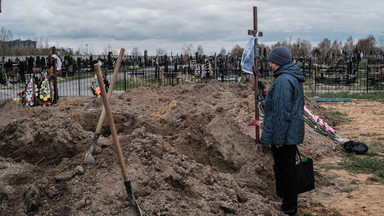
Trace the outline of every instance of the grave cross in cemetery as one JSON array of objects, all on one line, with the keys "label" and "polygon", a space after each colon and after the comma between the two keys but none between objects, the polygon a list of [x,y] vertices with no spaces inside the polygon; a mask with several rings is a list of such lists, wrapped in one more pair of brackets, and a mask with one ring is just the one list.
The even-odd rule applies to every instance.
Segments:
[{"label": "grave cross in cemetery", "polygon": [[[57,60],[55,59],[53,59],[53,63],[54,75],[54,93],[53,104],[56,104],[57,103],[59,98],[58,97],[57,77]],[[53,47],[52,49],[52,53],[53,55],[57,55],[56,52],[56,47]],[[58,56],[57,58],[59,58]]]},{"label": "grave cross in cemetery", "polygon": [[[254,79],[255,99],[255,120],[259,122],[259,109],[258,104],[259,106],[258,95],[258,87],[259,71],[258,66],[259,68],[260,54],[260,48],[258,42],[258,37],[262,37],[263,33],[258,31],[257,14],[257,8],[255,5],[253,8],[253,30],[248,30],[248,35],[252,35],[255,36],[254,47],[254,65],[252,69],[254,75]],[[255,124],[255,130],[256,144],[260,143],[259,142],[259,135],[260,133],[259,124]]]}]

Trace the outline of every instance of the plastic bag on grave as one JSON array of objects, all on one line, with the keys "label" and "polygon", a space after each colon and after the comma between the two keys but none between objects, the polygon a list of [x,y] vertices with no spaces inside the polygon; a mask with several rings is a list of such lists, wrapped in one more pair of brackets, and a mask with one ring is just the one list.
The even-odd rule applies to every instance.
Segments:
[{"label": "plastic bag on grave", "polygon": [[368,151],[368,147],[365,143],[353,141],[348,141],[346,142],[345,142],[343,147],[346,152],[351,153],[353,152],[357,154],[363,154],[367,152]]}]

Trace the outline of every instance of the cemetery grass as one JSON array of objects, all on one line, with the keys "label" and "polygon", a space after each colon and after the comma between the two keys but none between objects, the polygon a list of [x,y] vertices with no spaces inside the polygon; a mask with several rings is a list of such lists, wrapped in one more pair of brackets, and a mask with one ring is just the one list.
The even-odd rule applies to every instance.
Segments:
[{"label": "cemetery grass", "polygon": [[345,121],[334,127],[337,135],[348,140],[363,142],[368,145],[368,152],[362,155],[345,152],[338,158],[323,160],[319,166],[315,166],[315,171],[331,173],[335,175],[336,184],[341,184],[327,197],[315,198],[310,200],[310,204],[305,206],[299,207],[299,216],[322,215],[330,215],[334,216],[345,215],[381,215],[383,206],[384,197],[381,192],[384,188],[384,131],[381,124],[384,113],[383,93],[372,93],[358,94],[338,93],[334,94],[331,93],[327,94],[305,94],[309,97],[316,97],[353,98],[352,102],[318,102],[319,106],[325,109],[327,113],[338,116]]},{"label": "cemetery grass", "polygon": [[[347,153],[343,156],[343,160],[335,166],[328,167],[328,169],[344,169],[350,172],[355,173],[360,173],[371,174],[375,176],[375,177],[370,178],[370,180],[384,184],[384,143],[383,145],[384,136],[378,136],[377,141],[373,141],[369,143],[367,143],[369,150],[366,154],[362,155],[358,155],[354,153]],[[306,95],[312,97],[318,96],[319,97],[342,98],[364,99],[384,103],[384,93],[380,92],[375,93],[355,94],[345,93],[332,93],[316,94]],[[331,110],[327,112],[333,115],[338,116],[344,120],[350,122],[353,121],[349,118],[347,113],[339,111],[340,110],[332,111]],[[353,139],[359,138],[356,136],[348,138]],[[384,113],[379,112],[378,115],[384,115]]]},{"label": "cemetery grass", "polygon": [[306,93],[306,96],[311,97],[330,98],[345,98],[360,99],[364,99],[373,101],[377,101],[383,103],[384,103],[384,92],[376,92],[362,93],[358,93],[340,92],[336,93],[330,92],[326,93]]},{"label": "cemetery grass", "polygon": [[[379,182],[384,185],[384,155],[382,155],[384,151],[384,146],[383,142],[384,138],[379,136],[377,139],[379,141],[374,141],[370,143],[367,143],[369,150],[365,155],[357,155],[353,153],[347,153],[343,156],[343,160],[337,166],[331,167],[337,169],[344,169],[350,172],[355,173],[362,173],[371,174],[375,176],[369,179],[375,182]],[[346,93],[329,93],[320,95],[319,97],[328,97],[343,98],[347,97],[357,99],[364,99],[384,103],[384,93],[379,92],[377,93],[354,94]],[[338,116],[343,119],[347,121],[352,121],[348,117],[348,113],[337,111],[329,111],[330,114]],[[378,113],[378,115],[384,115],[384,113]]]}]

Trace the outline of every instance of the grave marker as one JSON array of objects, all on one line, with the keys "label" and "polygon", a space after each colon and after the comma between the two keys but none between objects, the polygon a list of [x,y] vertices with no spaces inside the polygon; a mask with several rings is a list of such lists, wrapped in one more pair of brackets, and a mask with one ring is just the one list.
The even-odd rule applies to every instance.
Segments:
[{"label": "grave marker", "polygon": [[[248,35],[252,35],[255,36],[254,47],[254,53],[255,51],[254,60],[254,65],[252,69],[252,70],[254,74],[254,79],[255,99],[255,120],[258,121],[259,119],[259,114],[258,99],[257,97],[258,93],[258,89],[259,69],[258,69],[260,58],[260,48],[258,42],[258,37],[262,37],[263,33],[258,31],[257,14],[257,8],[255,5],[253,8],[253,30],[248,30]],[[256,124],[255,129],[256,144],[260,143],[259,142],[260,130],[260,126]]]}]

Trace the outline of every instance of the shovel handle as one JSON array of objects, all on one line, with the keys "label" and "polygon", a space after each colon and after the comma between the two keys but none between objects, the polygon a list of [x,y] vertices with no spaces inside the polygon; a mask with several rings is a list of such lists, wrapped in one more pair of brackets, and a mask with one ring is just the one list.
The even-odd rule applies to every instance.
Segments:
[{"label": "shovel handle", "polygon": [[[108,100],[110,100],[114,86],[115,82],[117,78],[118,73],[120,69],[121,65],[125,50],[124,48],[121,48],[120,53],[118,58],[117,63],[115,66],[114,71],[110,85],[110,87],[107,96]],[[104,122],[105,118],[105,108],[103,107],[96,130],[96,132],[94,133],[100,134],[102,126]],[[98,83],[104,83],[102,82],[98,81],[100,82]]]},{"label": "shovel handle", "polygon": [[[109,101],[107,97],[105,87],[104,85],[100,85],[101,93],[103,100],[104,106],[108,120],[109,126],[112,134],[113,142],[117,155],[119,163],[121,167],[122,175],[123,173],[124,182],[130,181],[129,180],[128,175],[123,157],[120,145],[117,134],[116,129],[111,111]],[[103,80],[99,64],[95,64],[94,66],[99,83],[102,83]]]}]

